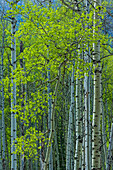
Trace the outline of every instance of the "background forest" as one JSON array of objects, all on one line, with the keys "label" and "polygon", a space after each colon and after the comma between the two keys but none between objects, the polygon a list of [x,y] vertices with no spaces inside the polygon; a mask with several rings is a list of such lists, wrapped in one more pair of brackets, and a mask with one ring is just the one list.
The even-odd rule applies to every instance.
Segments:
[{"label": "background forest", "polygon": [[0,3],[0,83],[0,170],[91,170],[113,170],[113,68],[113,8],[112,1],[92,0],[75,0],[71,1],[65,0],[58,1],[26,0],[1,0]]}]

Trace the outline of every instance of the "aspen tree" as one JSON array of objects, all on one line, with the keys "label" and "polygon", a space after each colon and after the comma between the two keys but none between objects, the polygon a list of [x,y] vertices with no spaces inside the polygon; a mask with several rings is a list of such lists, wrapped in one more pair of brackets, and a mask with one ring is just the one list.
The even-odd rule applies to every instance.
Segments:
[{"label": "aspen tree", "polygon": [[[101,109],[101,74],[100,57],[100,40],[96,40],[98,41],[94,43],[94,52],[93,61],[95,70],[94,71],[94,94],[93,111],[93,116],[92,133],[92,170],[99,170],[101,169],[100,158],[100,151],[101,147],[100,138],[100,125]],[[99,19],[98,13],[96,13],[97,5],[101,4],[99,0],[96,0],[94,3],[94,9],[95,7],[94,16],[94,30],[93,32],[95,37],[96,30],[95,32],[95,30],[96,24],[95,26],[95,22],[98,18]],[[98,32],[99,34],[99,29]]]},{"label": "aspen tree", "polygon": [[[15,112],[16,108],[16,80],[14,70],[15,72],[16,66],[16,41],[15,37],[16,27],[16,20],[13,16],[12,18],[11,25],[11,57],[12,71],[11,84],[12,82],[11,93],[11,170],[16,170],[17,168],[17,157],[15,153],[14,154],[15,148],[16,132],[16,119],[15,114],[16,116],[16,110]],[[13,4],[15,1],[13,0]]]},{"label": "aspen tree", "polygon": [[[76,170],[80,168],[81,166],[82,168],[82,160],[83,162],[82,158],[83,160],[82,153],[82,144],[83,140],[82,135],[82,130],[83,116],[82,103],[83,105],[82,100],[82,78],[79,76],[81,76],[80,72],[79,75],[76,79],[76,142],[75,151],[75,155],[74,160],[75,158],[74,165],[74,170]],[[79,51],[80,59],[82,59],[82,57],[80,53]],[[79,50],[80,49],[80,45],[78,45]],[[80,64],[80,62],[77,63]],[[79,67],[78,68],[79,70]]]},{"label": "aspen tree", "polygon": [[[51,91],[50,87],[50,83],[48,83],[48,87],[47,85],[48,91],[48,128],[50,131],[51,127],[51,100],[50,89]],[[52,150],[52,143],[51,145],[51,150],[49,164],[49,170],[53,170],[53,163]],[[50,66],[48,66],[47,76],[48,80],[49,81],[50,81]],[[49,55],[49,52],[47,51],[48,54],[46,55]]]},{"label": "aspen tree", "polygon": [[[60,79],[62,71],[60,65],[58,69],[59,63],[64,64],[64,58],[68,60],[65,61],[72,62],[73,58],[77,63],[75,64],[82,64],[82,59],[78,56],[75,58],[72,53],[75,52],[76,44],[78,45],[80,42],[80,49],[78,48],[78,52],[82,53],[87,46],[88,45],[88,41],[92,41],[90,34],[90,29],[86,29],[82,28],[84,19],[86,25],[87,20],[90,24],[90,20],[86,17],[85,19],[85,11],[80,19],[78,16],[74,18],[67,9],[60,8],[61,12],[60,13],[58,8],[55,12],[52,8],[50,14],[50,21],[47,14],[46,16],[47,9],[37,8],[37,12],[35,16],[32,12],[34,6],[30,6],[28,3],[28,9],[26,6],[26,11],[22,10],[23,14],[28,13],[28,18],[25,18],[25,22],[22,23],[18,32],[19,36],[23,36],[23,42],[25,47],[24,51],[20,55],[20,57],[25,56],[26,66],[26,72],[27,76],[25,80],[27,83],[27,90],[28,98],[26,104],[26,126],[29,128],[24,135],[25,139],[18,138],[17,145],[20,150],[21,147],[20,154],[25,148],[27,153],[28,151],[29,156],[38,156],[38,150],[41,149],[41,144],[38,148],[36,143],[38,140],[42,141],[45,134],[44,131],[49,127],[49,123],[51,124],[50,129],[49,141],[47,147],[45,162],[41,163],[43,169],[47,170],[50,158],[51,153],[51,145],[53,145],[53,151],[55,151],[54,143],[52,144],[55,128],[55,122],[57,124],[56,129],[55,140],[54,140],[57,145],[56,151],[54,155],[58,158],[58,165],[55,160],[55,157],[53,157],[53,167],[50,164],[50,168],[60,168],[73,169],[73,160],[72,155],[73,141],[73,116],[75,120],[76,126],[75,160],[74,169],[76,170],[80,168],[85,166],[84,162],[86,162],[86,168],[89,168],[88,161],[88,152],[89,148],[87,148],[90,142],[88,142],[88,121],[90,117],[88,109],[89,95],[87,99],[88,87],[89,82],[88,77],[85,73],[85,69],[78,71],[79,75],[84,74],[85,74],[85,102],[86,113],[84,118],[83,101],[84,100],[83,93],[83,79],[80,80],[80,76],[76,80],[76,115],[73,115],[74,87],[74,73],[71,82],[69,79],[69,86],[66,87],[69,90],[66,90],[67,94],[62,93],[65,87],[62,86]],[[45,89],[44,94],[47,98],[50,89],[45,88],[45,84],[50,85],[51,81],[52,83],[51,88],[52,92],[55,85],[55,79],[56,82],[55,92],[53,96],[52,103],[52,107],[48,108],[49,101],[47,102],[43,96],[43,84]],[[50,77],[49,76],[46,82],[46,77],[41,76],[46,73],[50,70],[47,70],[48,67],[52,68],[51,79],[54,78],[54,80],[49,81]],[[50,54],[49,58],[50,66],[47,65],[47,41],[50,41]],[[27,165],[27,169],[34,169],[33,158],[29,158],[29,168]],[[49,122],[44,123],[44,116],[43,112],[47,112]],[[64,135],[66,128],[64,121],[66,119],[68,123],[68,135]],[[84,137],[83,124],[83,120],[85,124],[86,134]],[[20,107],[17,112],[21,112],[23,110],[20,100]],[[21,78],[16,76],[16,78],[20,81],[17,85],[21,86]],[[75,27],[77,30],[77,40],[75,40]],[[66,118],[64,113],[66,109],[69,110],[69,115],[67,111]],[[82,143],[85,147],[85,155],[82,149]],[[12,82],[15,83],[15,79],[15,75],[13,74]],[[56,106],[57,97],[57,93],[60,97],[58,101]],[[58,120],[55,121],[55,117],[58,113]],[[87,45],[84,47],[82,46],[85,42]],[[67,64],[66,62],[65,66],[68,71]],[[85,59],[88,65],[88,58]],[[65,149],[67,146],[67,151],[65,154]],[[70,73],[71,69],[70,67],[68,73]],[[40,94],[40,96],[37,92],[37,88]],[[44,102],[46,106],[44,111]],[[60,153],[59,157],[55,155],[58,154]],[[34,132],[32,132],[32,128],[34,128]],[[36,129],[35,122],[36,124],[38,129]],[[33,22],[30,21],[32,17]],[[23,143],[25,143],[24,147],[23,149]],[[70,99],[70,93],[71,95],[71,102]],[[14,48],[11,48],[13,52]],[[16,63],[16,59],[15,61],[12,63]],[[86,64],[83,62],[83,66]],[[11,72],[15,73],[15,72],[15,70]],[[57,71],[59,72],[57,77]],[[13,91],[13,85],[12,87],[12,93]],[[51,111],[51,117],[49,116]],[[71,83],[71,89],[70,86],[70,81]],[[66,15],[63,17],[64,13]],[[16,73],[18,75],[19,75],[17,71]],[[37,86],[32,86],[34,84]],[[11,110],[14,111],[14,108]],[[41,132],[38,131],[41,129]],[[36,103],[34,104],[34,100]],[[65,26],[63,25],[68,24]],[[14,121],[14,114],[13,119]],[[18,59],[17,62],[18,65]]]},{"label": "aspen tree", "polygon": [[[84,82],[84,86],[85,94],[83,95],[85,95],[84,99],[85,105],[85,122],[84,120],[85,124],[85,166],[86,170],[89,170],[89,123],[88,125],[89,121],[89,117],[88,106],[88,94],[89,96],[88,87],[88,78],[85,74]],[[89,58],[85,59],[87,63],[88,61],[87,62],[88,59]]]},{"label": "aspen tree", "polygon": [[50,132],[49,139],[48,147],[46,153],[45,161],[44,164],[45,162],[44,166],[44,170],[48,169],[47,168],[48,163],[49,161],[51,150],[51,144],[53,139],[53,135],[55,124],[54,126],[55,121],[54,118],[55,114],[54,116],[55,112],[55,109],[57,98],[59,83],[60,83],[61,69],[62,64],[60,64],[58,72],[58,79],[56,83],[54,94],[54,98],[52,102],[51,113],[51,128]]},{"label": "aspen tree", "polygon": [[[84,98],[85,108],[84,113],[85,111],[84,116],[85,119],[84,122],[85,127],[84,125],[85,131],[85,140],[84,138],[85,142],[85,168],[86,170],[90,170],[90,162],[89,162],[91,154],[89,157],[89,148],[91,144],[89,140],[89,127],[90,123],[89,125],[90,121],[90,105],[89,86],[90,85],[89,78],[86,74],[85,72],[84,79]],[[90,49],[89,48],[88,46],[88,55],[85,51],[84,60],[87,64],[89,60],[89,58],[88,57]],[[89,2],[86,0],[85,0],[86,12],[87,13],[89,13]],[[89,25],[85,26],[88,27],[88,26]],[[89,47],[89,44],[88,45]]]},{"label": "aspen tree", "polygon": [[73,168],[73,164],[71,164],[72,160],[72,157],[71,159],[72,156],[72,152],[73,154],[72,149],[73,144],[72,140],[73,142],[72,136],[73,138],[73,130],[72,132],[73,126],[72,127],[73,123],[73,117],[74,103],[74,66],[72,69],[71,84],[71,104],[69,112],[69,118],[68,127],[67,142],[66,158],[66,170],[74,169]]},{"label": "aspen tree", "polygon": [[78,78],[76,78],[76,145],[75,156],[74,160],[75,158],[74,166],[74,170],[80,169],[79,168],[80,155],[79,151],[80,143],[79,145],[80,133],[80,129],[81,131],[79,124],[80,115],[79,106],[79,85],[80,83]]}]

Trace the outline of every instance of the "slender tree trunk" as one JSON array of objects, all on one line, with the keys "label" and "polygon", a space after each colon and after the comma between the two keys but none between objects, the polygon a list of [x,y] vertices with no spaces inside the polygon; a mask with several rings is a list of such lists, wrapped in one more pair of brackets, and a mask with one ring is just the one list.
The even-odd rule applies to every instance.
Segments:
[{"label": "slender tree trunk", "polygon": [[46,153],[45,161],[44,170],[48,169],[47,168],[48,162],[49,162],[49,158],[51,151],[51,144],[53,139],[54,125],[54,116],[56,101],[57,94],[59,83],[60,75],[59,73],[59,77],[58,80],[56,84],[54,97],[56,98],[54,99],[53,99],[51,111],[51,128],[50,132],[49,141]]},{"label": "slender tree trunk", "polygon": [[[47,86],[48,90],[48,128],[50,131],[51,127],[51,101],[50,88],[50,83],[48,83],[48,88]],[[52,143],[51,145],[51,150],[49,164],[49,170],[53,170],[53,164],[52,151]],[[48,80],[50,80],[50,67],[48,67],[48,71],[47,76]]]},{"label": "slender tree trunk", "polygon": [[[4,88],[3,77],[4,73],[3,68],[3,64],[4,50],[4,46],[5,32],[4,21],[2,20],[3,31],[2,38],[2,48],[1,53],[2,51],[1,58],[1,74],[2,88],[2,163],[3,167],[2,165],[3,169],[4,170],[5,170],[5,120],[4,116],[5,118],[4,113]],[[5,7],[5,3],[3,3],[3,9]]]},{"label": "slender tree trunk", "polygon": [[[85,124],[85,169],[88,170],[89,170],[89,116],[88,103],[89,105],[88,100],[89,96],[87,95],[89,95],[88,86],[88,78],[85,73],[84,83],[85,97],[84,96],[85,104],[85,122],[84,120]],[[85,56],[85,61],[88,62],[88,56]]]},{"label": "slender tree trunk", "polygon": [[[85,168],[86,170],[90,170],[91,168],[91,129],[90,114],[90,70],[88,76],[85,74],[84,79],[84,89],[85,95],[84,99],[85,105]],[[90,56],[90,52],[89,43],[88,46],[88,55],[85,51],[85,55],[84,57],[85,63],[91,62],[90,61],[90,60],[88,56]],[[85,4],[87,13],[89,14],[89,1],[87,0],[85,0]],[[85,26],[89,28],[89,25]]]},{"label": "slender tree trunk", "polygon": [[14,35],[15,37],[16,21],[16,20],[13,16],[11,24],[11,36],[12,40],[11,49],[11,56],[12,72],[12,76],[11,81],[12,85],[11,92],[11,170],[16,170],[17,168],[17,158],[15,153],[14,155],[15,147],[16,131],[16,119],[15,114],[16,116],[16,110],[15,112],[16,108],[16,81],[15,83],[16,79],[14,73],[14,72],[16,68],[16,41]]},{"label": "slender tree trunk", "polygon": [[[91,84],[90,86],[91,82],[91,68],[90,68],[88,80],[88,93],[89,91],[88,98],[88,109],[89,123],[89,170],[91,169],[92,163],[92,142],[91,141],[92,137],[91,124],[92,126],[91,117],[91,99],[90,101],[91,95],[91,89],[90,88]],[[91,59],[89,57],[88,62],[91,63]],[[89,49],[89,56],[90,54],[90,47]]]},{"label": "slender tree trunk", "polygon": [[[100,134],[100,124],[101,108],[101,74],[100,57],[100,44],[98,40],[95,44],[94,42],[94,51],[95,53],[93,59],[95,71],[94,74],[94,101],[93,105],[94,103],[93,110],[93,117],[92,134],[92,170],[99,170],[101,169],[100,158],[100,152],[101,146],[100,139],[101,141]],[[98,20],[98,17],[95,11],[94,16],[94,22],[97,18]],[[99,2],[100,1],[95,1],[94,4],[95,9],[96,7]],[[95,28],[95,23],[94,26]],[[94,32],[95,34],[95,29]]]},{"label": "slender tree trunk", "polygon": [[80,83],[78,77],[76,80],[76,144],[75,155],[74,170],[75,170],[79,169],[80,157],[80,151],[79,153],[80,145],[80,129],[81,131],[80,127],[81,128],[79,124],[80,116],[80,104],[78,103],[80,103],[79,99],[80,101],[79,96],[79,89]]},{"label": "slender tree trunk", "polygon": [[[22,99],[21,106],[21,110],[23,117],[25,115],[24,110],[24,106],[25,108],[24,103],[25,99],[24,92],[24,88],[25,90],[24,85],[21,78],[21,89],[20,98]],[[25,154],[23,152],[23,156],[21,153],[20,158],[20,170],[25,170],[26,166]],[[20,124],[21,128],[21,135],[24,136],[24,131],[25,129],[24,124],[24,120],[21,120]],[[20,67],[21,71],[24,71],[24,64],[23,59],[20,59]],[[20,53],[24,52],[23,51],[23,43],[21,40],[20,45]],[[24,142],[22,147],[24,148]]]},{"label": "slender tree trunk", "polygon": [[75,69],[74,70],[75,61],[73,61],[72,78],[71,76],[71,100],[72,114],[72,118],[71,133],[72,133],[71,138],[72,138],[71,141],[72,139],[71,144],[71,170],[75,169],[74,168],[74,120],[73,119],[75,114],[74,110],[75,112],[74,108],[75,104],[75,99],[74,101],[75,98],[74,93],[75,95],[74,90],[74,83],[75,85],[74,81],[74,77]]},{"label": "slender tree trunk", "polygon": [[53,138],[54,126],[55,120],[54,119],[55,113],[55,109],[57,98],[58,89],[60,81],[61,72],[61,68],[62,66],[66,61],[62,63],[61,63],[58,69],[59,69],[58,72],[58,79],[56,83],[54,94],[54,98],[52,102],[51,113],[51,128],[50,132],[49,141],[47,148],[46,155],[45,159],[44,170],[47,170],[47,166],[49,161],[49,158],[51,150],[51,145]]},{"label": "slender tree trunk", "polygon": [[74,67],[72,70],[71,85],[71,104],[69,114],[69,118],[68,129],[67,144],[66,159],[66,170],[71,170],[72,169],[71,164],[72,160],[71,162],[72,148],[72,144],[73,146],[72,139],[72,132],[73,134],[72,130],[73,126],[72,127],[73,121],[73,116],[74,102]]}]

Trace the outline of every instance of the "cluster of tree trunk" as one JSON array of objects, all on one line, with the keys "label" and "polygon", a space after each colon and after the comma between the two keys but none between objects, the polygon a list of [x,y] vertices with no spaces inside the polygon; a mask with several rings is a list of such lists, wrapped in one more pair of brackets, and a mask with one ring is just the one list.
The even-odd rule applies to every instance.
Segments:
[{"label": "cluster of tree trunk", "polygon": [[[47,62],[43,63],[43,59],[40,65],[47,65],[47,67],[39,67],[35,60],[36,55],[32,56],[32,48],[30,51],[30,46],[35,42],[30,42],[30,36],[29,39],[29,43],[24,44],[24,43],[19,36],[17,41],[15,35],[18,28],[18,17],[12,15],[11,17],[5,17],[7,12],[5,8],[9,5],[12,10],[14,5],[20,4],[20,5],[28,3],[27,1],[12,1],[2,0],[0,10],[1,14],[0,29],[1,27],[0,36],[1,41],[0,52],[1,56],[0,67],[0,170],[18,170],[16,169],[25,170],[76,170],[80,169],[84,170],[113,170],[113,105],[112,72],[111,67],[112,69],[112,53],[109,49],[107,54],[101,51],[101,47],[100,40],[93,42],[93,51],[90,47],[90,44],[86,45],[88,50],[84,50],[85,43],[77,44],[77,47],[74,52],[75,54],[75,58],[69,61],[66,57],[63,61],[54,65],[56,58],[51,63],[51,54],[49,48],[51,41],[47,42],[46,58]],[[86,15],[89,14],[92,8],[93,14],[93,19],[92,23],[93,29],[93,35],[102,33],[101,29],[96,29],[101,20],[98,14],[101,13],[101,1],[97,0],[93,2],[86,0],[80,2],[76,1],[71,1],[67,2],[62,0],[62,5],[66,6],[66,9],[70,9],[80,14],[82,10],[86,10]],[[47,5],[47,3],[51,9],[52,2],[48,2],[32,1],[34,5]],[[26,59],[25,52],[25,47],[28,47],[31,58]],[[81,65],[90,64],[91,62],[93,66],[88,68],[84,71],[85,67],[81,68]],[[6,30],[10,30],[11,33],[8,33],[10,38],[9,42],[6,34]],[[84,30],[90,26],[88,24],[84,26]],[[10,24],[6,21],[10,19]],[[76,56],[78,56],[79,60],[76,60]],[[32,23],[32,18],[29,19]],[[105,25],[102,26],[105,30]],[[109,58],[105,59],[107,55]],[[42,30],[44,30],[42,25]],[[78,50],[83,48],[83,50]],[[28,51],[26,51],[27,56]],[[77,75],[77,70],[79,71]]]}]

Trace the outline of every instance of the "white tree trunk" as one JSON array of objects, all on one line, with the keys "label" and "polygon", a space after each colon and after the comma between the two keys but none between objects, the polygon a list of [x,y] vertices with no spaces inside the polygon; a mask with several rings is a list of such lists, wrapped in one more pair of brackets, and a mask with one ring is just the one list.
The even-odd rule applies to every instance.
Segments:
[{"label": "white tree trunk", "polygon": [[72,169],[71,165],[71,161],[72,147],[73,146],[72,139],[72,132],[73,134],[72,130],[73,116],[74,102],[74,67],[72,70],[71,85],[71,104],[69,112],[69,117],[68,130],[67,143],[66,158],[66,170],[71,170]]},{"label": "white tree trunk", "polygon": [[[89,170],[89,114],[88,110],[89,112],[88,107],[88,94],[89,96],[88,87],[88,78],[85,73],[84,83],[85,97],[84,96],[85,106],[85,113],[84,114],[85,118],[85,122],[84,120],[85,124],[85,169],[88,170]],[[88,56],[85,56],[85,61],[88,62]]]},{"label": "white tree trunk", "polygon": [[[100,57],[100,44],[98,40],[95,44],[94,42],[94,55],[93,59],[95,71],[94,72],[94,95],[93,112],[93,116],[92,133],[92,170],[94,169],[99,170],[100,170],[101,166],[100,161],[100,149],[101,145],[100,140],[100,124],[101,108],[101,74]],[[98,19],[98,17],[95,11],[94,16],[94,20]],[[99,5],[99,1],[95,1],[94,4],[95,9],[97,5],[97,2]],[[95,28],[95,23],[94,26]],[[95,34],[95,29],[94,32]]]},{"label": "white tree trunk", "polygon": [[[51,101],[50,88],[50,83],[48,83],[48,87],[47,85],[48,91],[48,128],[50,131],[51,127]],[[53,170],[53,164],[52,151],[52,143],[51,145],[51,150],[49,164],[49,170]],[[50,67],[48,67],[48,70],[47,75],[48,81],[50,81]]]},{"label": "white tree trunk", "polygon": [[79,90],[80,86],[80,82],[78,78],[76,80],[76,142],[75,155],[74,170],[75,170],[79,169],[80,159],[80,153],[81,155],[80,151],[81,153],[80,148],[80,141],[81,133],[80,118],[80,94],[79,96],[80,91]]},{"label": "white tree trunk", "polygon": [[15,144],[16,134],[16,117],[15,119],[16,112],[13,110],[16,110],[15,105],[16,107],[16,81],[15,83],[16,79],[14,75],[14,72],[16,68],[16,41],[14,35],[15,35],[16,27],[16,19],[14,18],[12,18],[11,27],[11,41],[12,39],[11,48],[11,56],[12,72],[12,76],[11,81],[12,85],[11,92],[11,170],[16,170],[17,168],[17,159],[16,154],[12,153],[15,151],[15,146],[14,142]]}]

